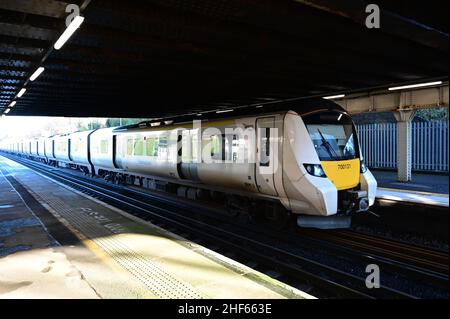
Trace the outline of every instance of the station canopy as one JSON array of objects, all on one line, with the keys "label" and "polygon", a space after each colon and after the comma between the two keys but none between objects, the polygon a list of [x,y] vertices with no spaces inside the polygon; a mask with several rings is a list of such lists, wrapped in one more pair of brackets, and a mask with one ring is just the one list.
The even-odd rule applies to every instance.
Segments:
[{"label": "station canopy", "polygon": [[[376,2],[381,9],[381,29],[369,29],[366,25],[366,2],[357,0],[336,1],[328,0],[84,0],[70,0],[79,6],[85,21],[60,51],[52,48],[66,28],[67,2],[52,0],[0,0],[0,114],[16,99],[10,115],[100,117],[161,117],[231,108],[299,97],[325,95],[388,86],[394,83],[411,83],[448,78],[448,1],[380,0]],[[39,66],[46,70],[33,82],[28,79]],[[27,91],[21,98],[16,96],[24,87]]]}]

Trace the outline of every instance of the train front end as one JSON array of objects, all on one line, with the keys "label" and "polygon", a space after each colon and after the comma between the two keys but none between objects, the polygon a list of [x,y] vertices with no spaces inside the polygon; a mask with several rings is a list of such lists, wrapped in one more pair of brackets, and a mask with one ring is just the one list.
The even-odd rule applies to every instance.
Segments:
[{"label": "train front end", "polygon": [[305,164],[306,171],[310,174],[315,174],[330,180],[336,188],[338,195],[338,213],[346,215],[350,215],[353,213],[368,211],[370,206],[374,204],[376,188],[376,181],[364,163],[358,141],[358,137],[355,126],[351,118],[347,113],[338,111],[326,111],[312,114],[302,117],[307,130],[320,161],[320,166],[311,165]]},{"label": "train front end", "polygon": [[298,189],[309,202],[307,207],[298,207],[295,200],[291,201],[293,212],[298,214],[297,223],[300,227],[329,228],[346,228],[351,226],[351,219],[355,214],[367,212],[375,201],[377,182],[364,163],[360,149],[356,128],[350,115],[340,108],[317,110],[300,115],[300,127],[296,137],[303,141],[300,147],[303,151],[297,156],[297,164],[303,175],[298,182]]}]

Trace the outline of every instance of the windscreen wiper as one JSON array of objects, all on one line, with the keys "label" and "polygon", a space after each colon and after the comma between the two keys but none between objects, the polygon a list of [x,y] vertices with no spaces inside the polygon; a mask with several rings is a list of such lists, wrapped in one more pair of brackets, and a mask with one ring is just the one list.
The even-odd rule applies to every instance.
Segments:
[{"label": "windscreen wiper", "polygon": [[336,159],[337,158],[337,154],[333,148],[332,148],[331,144],[327,141],[322,132],[321,132],[319,128],[318,131],[320,135],[322,140],[322,144],[325,148],[329,154],[332,159]]}]

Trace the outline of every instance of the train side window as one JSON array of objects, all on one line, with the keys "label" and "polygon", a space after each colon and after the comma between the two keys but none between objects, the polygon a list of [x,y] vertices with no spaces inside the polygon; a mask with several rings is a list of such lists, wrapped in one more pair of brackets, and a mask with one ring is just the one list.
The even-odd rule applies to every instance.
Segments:
[{"label": "train side window", "polygon": [[127,140],[127,154],[128,156],[132,156],[133,154],[133,138],[132,140],[131,138]]},{"label": "train side window", "polygon": [[192,149],[191,158],[192,163],[198,163],[199,159],[199,148],[200,146],[198,142],[199,142],[198,135],[196,131],[194,130],[192,130],[191,137],[192,140],[191,145]]},{"label": "train side window", "polygon": [[189,131],[186,130],[182,132],[182,162],[185,163],[190,163],[191,161],[191,147],[189,135]]},{"label": "train side window", "polygon": [[261,134],[260,153],[260,166],[266,167],[270,166],[270,128],[265,128],[261,129]]},{"label": "train side window", "polygon": [[230,136],[225,136],[224,139],[224,157],[225,161],[229,161],[230,159],[230,153],[231,155],[230,148]]},{"label": "train side window", "polygon": [[134,155],[137,156],[143,156],[144,154],[144,146],[143,139],[138,138],[134,140]]},{"label": "train side window", "polygon": [[233,135],[232,144],[232,160],[235,164],[238,160],[239,148],[239,140],[237,135]]},{"label": "train side window", "polygon": [[161,137],[159,138],[158,149],[158,154],[159,158],[164,159],[166,159],[168,154],[168,138],[166,137]]},{"label": "train side window", "polygon": [[150,157],[154,157],[158,156],[158,141],[156,138],[148,137],[146,140],[146,156]]},{"label": "train side window", "polygon": [[206,146],[206,144],[210,143],[211,159],[216,160],[224,160],[225,157],[223,144],[224,142],[224,135],[211,135],[211,137],[204,141]]}]

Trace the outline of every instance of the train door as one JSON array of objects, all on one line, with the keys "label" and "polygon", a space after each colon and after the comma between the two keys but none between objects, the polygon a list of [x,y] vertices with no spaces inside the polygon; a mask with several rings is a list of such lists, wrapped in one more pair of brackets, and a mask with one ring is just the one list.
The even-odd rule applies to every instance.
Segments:
[{"label": "train door", "polygon": [[117,170],[120,167],[117,162],[117,153],[118,149],[117,144],[117,135],[113,135],[112,140],[112,157],[113,165]]},{"label": "train door", "polygon": [[256,122],[257,148],[255,172],[256,182],[259,192],[268,195],[276,196],[278,195],[275,187],[274,178],[275,169],[277,168],[277,146],[276,148],[277,139],[275,135],[275,117],[267,117],[265,118],[258,118]]},{"label": "train door", "polygon": [[68,138],[68,157],[70,161],[73,161],[72,156],[72,139],[70,138]]},{"label": "train door", "polygon": [[198,180],[198,165],[199,161],[200,151],[199,129],[193,130],[184,130],[178,135],[181,136],[181,147],[179,152],[181,159],[181,163],[178,168],[179,175],[182,179],[191,180]]},{"label": "train door", "polygon": [[177,142],[176,146],[177,154],[176,158],[177,172],[180,179],[186,179],[184,175],[183,174],[182,166],[183,150],[183,131],[181,130],[177,130]]}]

